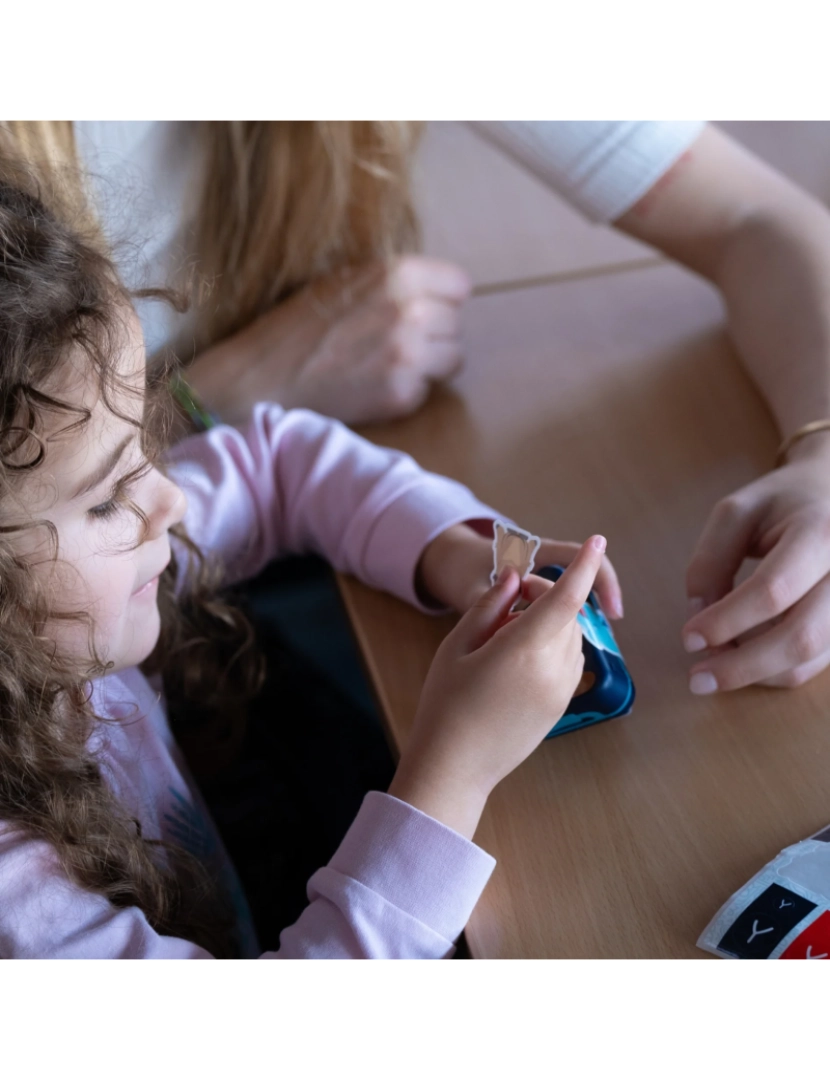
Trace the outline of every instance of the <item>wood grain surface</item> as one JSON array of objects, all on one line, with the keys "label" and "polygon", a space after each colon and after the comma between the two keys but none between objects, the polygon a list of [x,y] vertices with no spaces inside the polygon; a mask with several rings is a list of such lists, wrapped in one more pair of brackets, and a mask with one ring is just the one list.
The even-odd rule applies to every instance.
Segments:
[{"label": "wood grain surface", "polygon": [[[603,531],[624,587],[626,618],[616,632],[639,693],[633,715],[548,741],[493,793],[476,839],[499,863],[466,931],[471,952],[478,957],[702,957],[694,941],[725,899],[780,849],[830,822],[830,679],[825,675],[797,691],[754,690],[698,699],[687,691],[688,662],[679,637],[685,614],[684,571],[698,534],[716,500],[771,467],[778,438],[768,411],[743,372],[724,335],[719,300],[708,286],[676,267],[663,266],[493,295],[473,301],[469,317],[467,366],[453,388],[441,392],[414,418],[366,431],[370,439],[411,452],[421,464],[459,479],[524,527],[554,538],[578,540]],[[433,620],[345,578],[343,594],[395,746],[404,745],[430,659],[452,620]]]}]

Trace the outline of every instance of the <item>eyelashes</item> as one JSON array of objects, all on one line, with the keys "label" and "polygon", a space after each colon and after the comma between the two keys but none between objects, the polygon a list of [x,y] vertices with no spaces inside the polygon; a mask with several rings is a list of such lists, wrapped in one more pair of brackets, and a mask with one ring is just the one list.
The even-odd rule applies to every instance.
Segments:
[{"label": "eyelashes", "polygon": [[89,516],[98,520],[105,520],[115,516],[121,507],[119,500],[114,496],[104,503],[92,508],[88,512]]},{"label": "eyelashes", "polygon": [[87,512],[88,516],[99,521],[113,518],[121,511],[128,508],[135,509],[130,502],[129,493],[136,483],[152,469],[151,462],[145,461],[142,465],[123,476],[115,483],[107,499],[103,502],[91,508]]},{"label": "eyelashes", "polygon": [[115,485],[106,501],[91,508],[87,512],[89,516],[97,520],[106,520],[113,517],[122,509],[124,497],[127,489],[127,485],[123,480],[119,480]]}]

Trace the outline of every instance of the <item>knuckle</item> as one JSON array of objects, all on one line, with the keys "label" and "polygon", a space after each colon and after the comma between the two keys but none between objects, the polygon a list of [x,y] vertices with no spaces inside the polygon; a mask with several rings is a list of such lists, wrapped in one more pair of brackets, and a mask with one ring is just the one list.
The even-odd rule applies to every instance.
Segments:
[{"label": "knuckle", "polygon": [[714,510],[714,516],[722,523],[728,523],[733,522],[741,518],[745,512],[745,503],[741,493],[732,493],[720,499],[715,505]]},{"label": "knuckle", "polygon": [[434,307],[426,297],[417,297],[404,304],[402,312],[402,320],[409,326],[417,330],[424,330],[428,328],[433,320]]},{"label": "knuckle", "polygon": [[775,682],[784,689],[795,689],[805,684],[810,679],[810,671],[805,667],[798,667],[782,674]]},{"label": "knuckle", "polygon": [[779,574],[759,577],[758,584],[759,595],[762,607],[768,618],[785,612],[791,604],[791,593],[789,584],[784,577]]},{"label": "knuckle", "polygon": [[757,660],[740,648],[712,659],[710,667],[716,679],[719,691],[732,691],[752,685],[765,673],[759,670]]},{"label": "knuckle", "polygon": [[788,654],[795,664],[796,668],[813,660],[818,656],[823,647],[822,633],[819,627],[812,621],[805,621],[792,628],[788,644]]},{"label": "knuckle", "polygon": [[749,668],[742,664],[735,663],[716,671],[713,664],[719,690],[728,691],[737,690],[752,684],[753,680],[753,674]]},{"label": "knuckle", "polygon": [[397,332],[391,335],[388,345],[387,354],[389,367],[393,369],[408,368],[414,359],[414,351],[409,337],[405,333]]},{"label": "knuckle", "polygon": [[[579,593],[576,589],[567,587],[558,594],[563,608],[570,613],[571,617],[575,618],[583,606],[584,600],[583,595]],[[574,625],[574,629],[581,641],[581,631],[578,626]]]}]

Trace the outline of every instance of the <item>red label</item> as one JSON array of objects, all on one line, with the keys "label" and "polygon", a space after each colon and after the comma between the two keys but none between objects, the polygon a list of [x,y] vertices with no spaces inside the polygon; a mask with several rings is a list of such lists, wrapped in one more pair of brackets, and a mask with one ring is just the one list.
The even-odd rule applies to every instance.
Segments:
[{"label": "red label", "polygon": [[830,912],[825,911],[808,926],[785,950],[779,959],[830,959]]}]

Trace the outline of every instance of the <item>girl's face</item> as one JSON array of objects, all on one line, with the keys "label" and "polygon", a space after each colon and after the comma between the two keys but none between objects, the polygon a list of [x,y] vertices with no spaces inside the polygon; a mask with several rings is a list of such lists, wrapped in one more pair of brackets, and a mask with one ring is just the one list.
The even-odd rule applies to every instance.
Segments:
[{"label": "girl's face", "polygon": [[[68,425],[66,415],[56,416],[52,432],[47,433],[45,462],[24,482],[19,498],[27,517],[50,522],[58,534],[58,559],[53,560],[54,548],[47,529],[36,526],[17,534],[24,556],[47,589],[55,613],[89,613],[97,656],[117,670],[139,664],[151,653],[160,632],[160,618],[157,603],[158,578],[171,558],[168,530],[182,519],[187,501],[179,488],[151,467],[129,482],[127,475],[146,464],[141,447],[141,430],[117,415],[100,399],[98,389],[79,367],[54,396],[91,410],[90,420],[73,432],[60,431]],[[113,393],[111,402],[117,411],[140,422],[144,407],[145,355],[138,321],[131,312],[126,342],[119,364],[119,375],[128,386]],[[84,663],[91,658],[89,625],[77,620],[50,619],[45,631],[63,653]],[[146,515],[147,528],[130,506],[124,503],[125,497]]]}]

